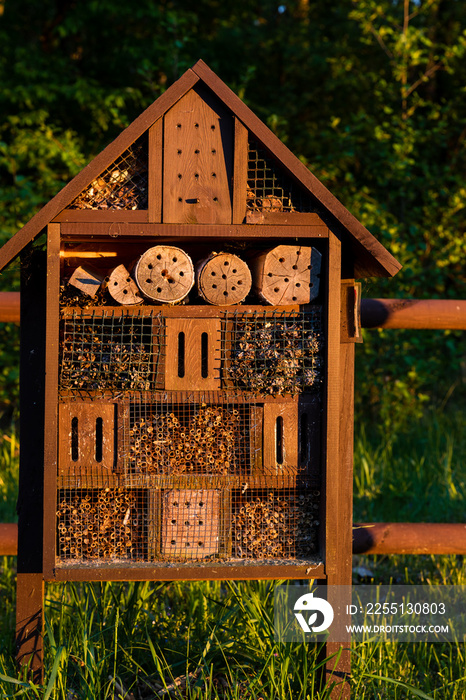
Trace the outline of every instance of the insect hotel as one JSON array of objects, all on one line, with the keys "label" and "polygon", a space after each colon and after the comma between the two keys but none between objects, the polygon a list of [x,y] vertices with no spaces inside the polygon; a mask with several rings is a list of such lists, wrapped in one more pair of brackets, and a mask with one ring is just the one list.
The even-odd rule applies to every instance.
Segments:
[{"label": "insect hotel", "polygon": [[330,585],[351,582],[353,345],[360,340],[358,277],[394,275],[401,266],[201,60],[161,96],[20,230],[0,251],[1,268],[21,254],[21,456],[18,564],[18,643],[20,656],[40,665],[43,581],[215,579],[320,579]]}]

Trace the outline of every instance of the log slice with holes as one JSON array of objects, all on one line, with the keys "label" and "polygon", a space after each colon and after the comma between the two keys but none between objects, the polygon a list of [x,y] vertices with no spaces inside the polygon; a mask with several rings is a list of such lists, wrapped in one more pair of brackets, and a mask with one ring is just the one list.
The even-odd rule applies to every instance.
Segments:
[{"label": "log slice with holes", "polygon": [[214,305],[229,305],[241,303],[246,297],[251,289],[252,281],[251,274],[247,264],[234,254],[226,253],[213,253],[208,259],[199,263],[197,267],[197,281],[199,294],[207,302]]},{"label": "log slice with holes", "polygon": [[286,245],[280,245],[257,256],[251,263],[253,274],[255,290],[262,299],[271,305],[306,304],[316,298],[319,291],[319,277],[321,266],[321,255],[316,249],[309,247]]},{"label": "log slice with holes", "polygon": [[171,246],[160,245],[149,249],[142,254],[135,267],[134,274],[137,285],[145,297],[159,303],[175,304],[183,300],[194,285],[194,268],[190,257],[181,249]]},{"label": "log slice with holes", "polygon": [[110,274],[108,279],[107,286],[108,291],[112,298],[118,303],[124,305],[130,305],[141,304],[143,300],[138,288],[125,266],[121,264],[114,269]]}]

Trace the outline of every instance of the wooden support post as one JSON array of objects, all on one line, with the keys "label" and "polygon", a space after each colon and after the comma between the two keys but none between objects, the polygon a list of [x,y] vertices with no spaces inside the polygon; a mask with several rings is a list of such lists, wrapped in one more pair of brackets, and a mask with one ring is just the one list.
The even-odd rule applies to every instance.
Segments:
[{"label": "wooden support post", "polygon": [[44,584],[43,577],[41,573],[23,574],[17,573],[16,630],[16,658],[19,665],[28,667],[28,675],[36,683],[41,683],[43,679],[43,646],[42,642],[43,630],[43,617],[42,610],[43,606]]},{"label": "wooden support post", "polygon": [[21,315],[23,322],[21,329],[20,371],[21,376],[20,395],[21,404],[20,427],[22,438],[20,457],[18,512],[18,540],[16,622],[16,655],[19,665],[28,667],[34,682],[42,682],[42,660],[43,552],[43,480],[45,376],[45,354],[46,350],[45,331],[47,274],[45,254],[31,246],[23,252],[21,262]]},{"label": "wooden support post", "polygon": [[[325,472],[325,558],[327,577],[327,599],[332,603],[332,586],[351,585],[351,527],[352,523],[351,512],[352,485],[348,480],[348,471],[351,475],[352,446],[353,384],[351,372],[351,357],[354,357],[354,345],[340,344],[340,290],[341,268],[341,244],[337,237],[329,232],[328,307],[327,330],[328,347],[327,392],[326,398],[327,418]],[[341,651],[341,655],[332,659],[326,664],[325,679],[327,684],[337,683],[331,695],[332,700],[345,700],[350,697],[349,675],[351,670],[350,651],[338,643],[326,643],[324,652],[326,657],[337,654]]]}]

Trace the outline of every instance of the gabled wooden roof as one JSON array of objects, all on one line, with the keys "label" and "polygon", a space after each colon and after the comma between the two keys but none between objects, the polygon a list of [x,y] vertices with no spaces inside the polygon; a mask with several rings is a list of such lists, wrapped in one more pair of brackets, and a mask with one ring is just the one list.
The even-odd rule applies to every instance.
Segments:
[{"label": "gabled wooden roof", "polygon": [[402,266],[385,248],[332,194],[232,91],[209,68],[204,61],[200,60],[169,88],[76,176],[0,249],[0,271],[21,252],[21,250],[38,236],[42,230],[107,168],[177,102],[198,83],[206,85],[216,96],[244,125],[251,134],[271,155],[276,163],[318,201],[320,213],[329,227],[348,237],[355,256],[355,276],[391,276],[397,273]]}]

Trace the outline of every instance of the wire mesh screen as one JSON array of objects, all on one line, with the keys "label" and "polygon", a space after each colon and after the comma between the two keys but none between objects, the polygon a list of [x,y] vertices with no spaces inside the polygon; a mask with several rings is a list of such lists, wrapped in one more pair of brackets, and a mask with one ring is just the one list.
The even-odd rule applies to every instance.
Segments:
[{"label": "wire mesh screen", "polygon": [[142,491],[129,490],[120,487],[97,489],[63,489],[58,492],[57,521],[57,554],[61,560],[103,560],[128,559],[132,560],[145,559],[147,547],[147,494]]},{"label": "wire mesh screen", "polygon": [[124,452],[127,457],[126,471],[130,474],[148,474],[179,475],[184,474],[215,475],[246,474],[250,473],[254,457],[252,449],[253,437],[260,428],[254,407],[244,403],[214,403],[212,397],[194,394],[189,402],[173,391],[170,395],[164,394],[143,403],[131,403],[123,440]]},{"label": "wire mesh screen", "polygon": [[81,311],[76,309],[70,314],[65,315],[61,322],[62,326],[60,350],[60,390],[65,391],[97,391],[112,390],[116,391],[147,390],[157,385],[162,371],[161,364],[164,349],[163,320],[161,314],[155,312],[143,313],[138,310],[134,313],[116,314],[112,311]]},{"label": "wire mesh screen", "polygon": [[148,155],[147,134],[139,139],[116,160],[77,197],[69,207],[73,209],[123,209],[128,210],[147,209],[148,203]]},{"label": "wire mesh screen", "polygon": [[318,548],[318,521],[320,492],[292,488],[276,490],[255,490],[235,493],[232,499],[232,556],[244,559],[275,559],[306,558],[316,553]]},{"label": "wire mesh screen", "polygon": [[223,378],[225,385],[263,395],[297,394],[317,387],[321,381],[322,349],[321,318],[321,307],[315,307],[311,310],[302,312],[240,313],[226,314],[223,331],[224,339]]},{"label": "wire mesh screen", "polygon": [[247,180],[248,184],[247,199],[247,209],[265,212],[316,212],[316,207],[314,200],[298,185],[283,173],[281,169],[275,165],[272,159],[266,151],[261,148],[257,142],[250,140],[248,147],[248,171]]}]

